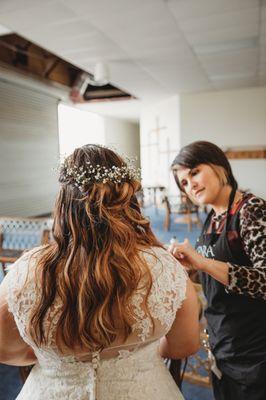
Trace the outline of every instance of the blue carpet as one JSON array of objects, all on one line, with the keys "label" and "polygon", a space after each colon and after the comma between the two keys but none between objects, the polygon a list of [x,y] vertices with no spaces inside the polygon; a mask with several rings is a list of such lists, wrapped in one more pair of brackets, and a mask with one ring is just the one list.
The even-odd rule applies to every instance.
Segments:
[{"label": "blue carpet", "polygon": [[[143,214],[150,220],[153,232],[162,243],[168,244],[171,238],[174,237],[181,243],[185,238],[189,239],[192,245],[195,245],[196,240],[200,233],[200,229],[194,226],[190,233],[188,230],[188,225],[185,223],[175,223],[174,220],[177,215],[175,214],[171,216],[171,222],[169,231],[165,231],[163,227],[164,220],[165,216],[165,210],[161,209],[155,210],[154,207],[148,207],[143,209]],[[205,218],[205,214],[200,215],[202,222]]]},{"label": "blue carpet", "polygon": [[[188,225],[184,223],[175,223],[174,220],[176,215],[171,216],[171,222],[169,231],[165,231],[163,227],[164,220],[165,216],[165,210],[161,209],[155,210],[155,207],[148,207],[143,210],[144,215],[149,218],[154,233],[160,241],[164,244],[169,244],[171,238],[175,237],[181,243],[185,238],[189,239],[190,243],[194,246],[199,235],[201,230],[197,227],[193,226],[193,228],[189,233],[188,229]],[[182,393],[186,400],[214,400],[213,394],[211,389],[204,387],[196,385],[183,381],[182,388]],[[200,217],[203,223],[207,215],[206,214],[202,213]]]},{"label": "blue carpet", "polygon": [[182,385],[182,393],[185,399],[186,400],[214,400],[213,394],[211,389],[208,388],[190,384],[184,381]]},{"label": "blue carpet", "polygon": [[[0,400],[14,400],[18,394],[21,389],[22,385],[21,380],[19,375],[19,371],[17,367],[13,367],[1,364],[0,365]],[[3,277],[3,272],[0,264],[0,282],[2,281]]]},{"label": "blue carpet", "polygon": [[[163,231],[163,223],[165,214],[164,210],[159,209],[157,213],[153,207],[144,208],[144,214],[150,219],[153,231],[160,241],[165,244],[169,243],[170,239],[174,236],[181,242],[187,237],[193,245],[194,245],[199,234],[200,230],[194,227],[191,232],[188,232],[187,224],[175,224],[172,220],[171,229],[168,231]],[[0,364],[0,400],[14,400],[18,394],[22,386],[18,371],[18,368],[6,366]],[[182,393],[186,400],[213,400],[214,398],[210,389],[190,384],[184,381],[182,387]],[[202,215],[202,219],[203,221],[206,215]],[[1,281],[1,269],[0,271],[0,283]]]},{"label": "blue carpet", "polygon": [[19,372],[17,367],[12,367],[5,365],[0,364],[0,400],[14,400],[17,396],[22,387],[22,384],[20,379]]}]

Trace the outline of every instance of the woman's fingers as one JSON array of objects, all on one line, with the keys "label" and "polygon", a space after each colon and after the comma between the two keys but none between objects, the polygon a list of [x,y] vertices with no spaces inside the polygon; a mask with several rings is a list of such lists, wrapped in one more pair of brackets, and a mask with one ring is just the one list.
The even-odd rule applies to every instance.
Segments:
[{"label": "woman's fingers", "polygon": [[175,258],[185,265],[186,264],[190,265],[191,261],[191,257],[194,251],[193,247],[190,244],[188,239],[185,239],[183,243],[176,242],[171,244],[168,250]]},{"label": "woman's fingers", "polygon": [[177,246],[176,244],[174,251],[178,253],[180,253],[184,255],[185,255],[189,252],[188,250],[190,249],[187,249],[186,245],[182,244],[178,244]]},{"label": "woman's fingers", "polygon": [[170,247],[168,250],[173,256],[179,260],[183,260],[185,258],[185,254],[181,253],[183,252],[177,251],[179,250],[175,247]]},{"label": "woman's fingers", "polygon": [[191,245],[188,240],[189,239],[185,239],[183,243],[173,243],[169,248],[170,253],[184,266],[197,270],[200,269],[202,262],[203,257],[197,253],[197,252]]},{"label": "woman's fingers", "polygon": [[185,257],[185,255],[179,252],[177,252],[174,254],[178,259],[183,260]]},{"label": "woman's fingers", "polygon": [[175,250],[175,246],[176,245],[172,244],[168,247],[168,250],[172,255],[174,250]]}]

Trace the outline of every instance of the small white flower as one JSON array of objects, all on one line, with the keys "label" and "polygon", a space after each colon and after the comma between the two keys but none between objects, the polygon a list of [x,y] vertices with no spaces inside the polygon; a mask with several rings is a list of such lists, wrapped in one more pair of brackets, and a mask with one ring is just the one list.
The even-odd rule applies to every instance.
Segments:
[{"label": "small white flower", "polygon": [[128,165],[123,165],[120,167],[114,165],[109,168],[105,166],[101,166],[98,164],[93,166],[89,161],[84,165],[78,166],[73,164],[69,165],[66,159],[61,168],[61,175],[63,176],[63,180],[67,183],[72,183],[82,191],[86,191],[86,186],[91,183],[97,182],[97,183],[101,182],[104,183],[111,182],[119,184],[124,181],[128,181],[132,179],[140,180],[140,169],[134,167],[132,159],[128,161]]}]

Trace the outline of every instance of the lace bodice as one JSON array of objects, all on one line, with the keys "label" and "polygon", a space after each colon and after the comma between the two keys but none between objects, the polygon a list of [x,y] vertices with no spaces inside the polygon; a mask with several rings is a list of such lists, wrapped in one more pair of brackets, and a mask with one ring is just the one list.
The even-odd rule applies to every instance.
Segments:
[{"label": "lace bodice", "polygon": [[[48,346],[44,348],[37,347],[27,333],[27,327],[31,310],[38,294],[36,278],[34,273],[39,253],[34,250],[26,254],[10,267],[10,271],[7,276],[9,290],[8,299],[9,310],[13,314],[21,336],[34,350],[38,361],[31,373],[18,399],[87,399],[95,399],[97,390],[97,399],[153,399],[166,397],[154,397],[156,390],[160,392],[158,385],[159,375],[156,380],[157,367],[160,376],[166,373],[158,353],[158,339],[166,334],[170,329],[175,317],[176,311],[180,308],[185,296],[187,276],[180,264],[164,249],[154,247],[142,254],[148,262],[152,276],[152,286],[148,299],[148,307],[152,318],[144,311],[143,304],[145,293],[142,282],[133,297],[134,316],[133,332],[125,343],[117,343],[109,349],[104,349],[101,354],[95,353],[89,356],[86,361],[73,355],[61,355],[54,344],[54,336],[58,314],[60,310],[60,302],[57,298],[54,305],[45,321],[45,327],[49,332],[49,339]],[[150,396],[144,396],[144,388],[139,382],[140,377],[143,382],[148,379],[154,387]],[[180,399],[175,387],[175,399]],[[172,382],[166,388],[172,387]],[[36,395],[37,386],[39,395]],[[152,331],[153,322],[155,327]]]}]

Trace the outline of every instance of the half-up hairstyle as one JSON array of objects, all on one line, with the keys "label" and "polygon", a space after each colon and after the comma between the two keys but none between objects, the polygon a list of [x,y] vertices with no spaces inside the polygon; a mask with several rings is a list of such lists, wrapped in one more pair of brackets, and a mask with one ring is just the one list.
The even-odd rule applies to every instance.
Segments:
[{"label": "half-up hairstyle", "polygon": [[175,158],[171,166],[173,171],[175,180],[180,190],[184,193],[184,190],[178,179],[176,171],[181,167],[192,169],[196,167],[201,164],[207,164],[211,166],[218,175],[220,175],[219,171],[214,167],[222,167],[224,176],[225,174],[226,183],[236,190],[238,186],[237,182],[234,177],[232,171],[230,164],[224,152],[216,145],[210,142],[206,141],[196,141],[182,148],[179,153]]},{"label": "half-up hairstyle", "polygon": [[[59,176],[61,186],[55,206],[53,232],[54,241],[45,248],[41,253],[36,271],[40,277],[40,295],[32,312],[28,329],[31,336],[37,345],[47,345],[49,330],[44,329],[45,318],[53,306],[56,297],[58,296],[62,304],[56,326],[56,344],[59,349],[66,348],[70,349],[77,348],[93,351],[109,346],[117,337],[117,320],[125,341],[132,331],[134,311],[130,301],[142,278],[147,290],[144,307],[149,315],[147,300],[152,284],[152,277],[147,264],[141,254],[141,250],[147,250],[152,246],[162,247],[151,231],[149,221],[142,216],[135,193],[142,187],[129,171],[125,173],[126,162],[112,150],[98,145],[87,145],[77,149],[66,160]],[[123,172],[120,182],[100,178],[96,181],[82,180],[73,170],[79,170],[84,177],[87,165],[109,171],[115,169]]]}]

